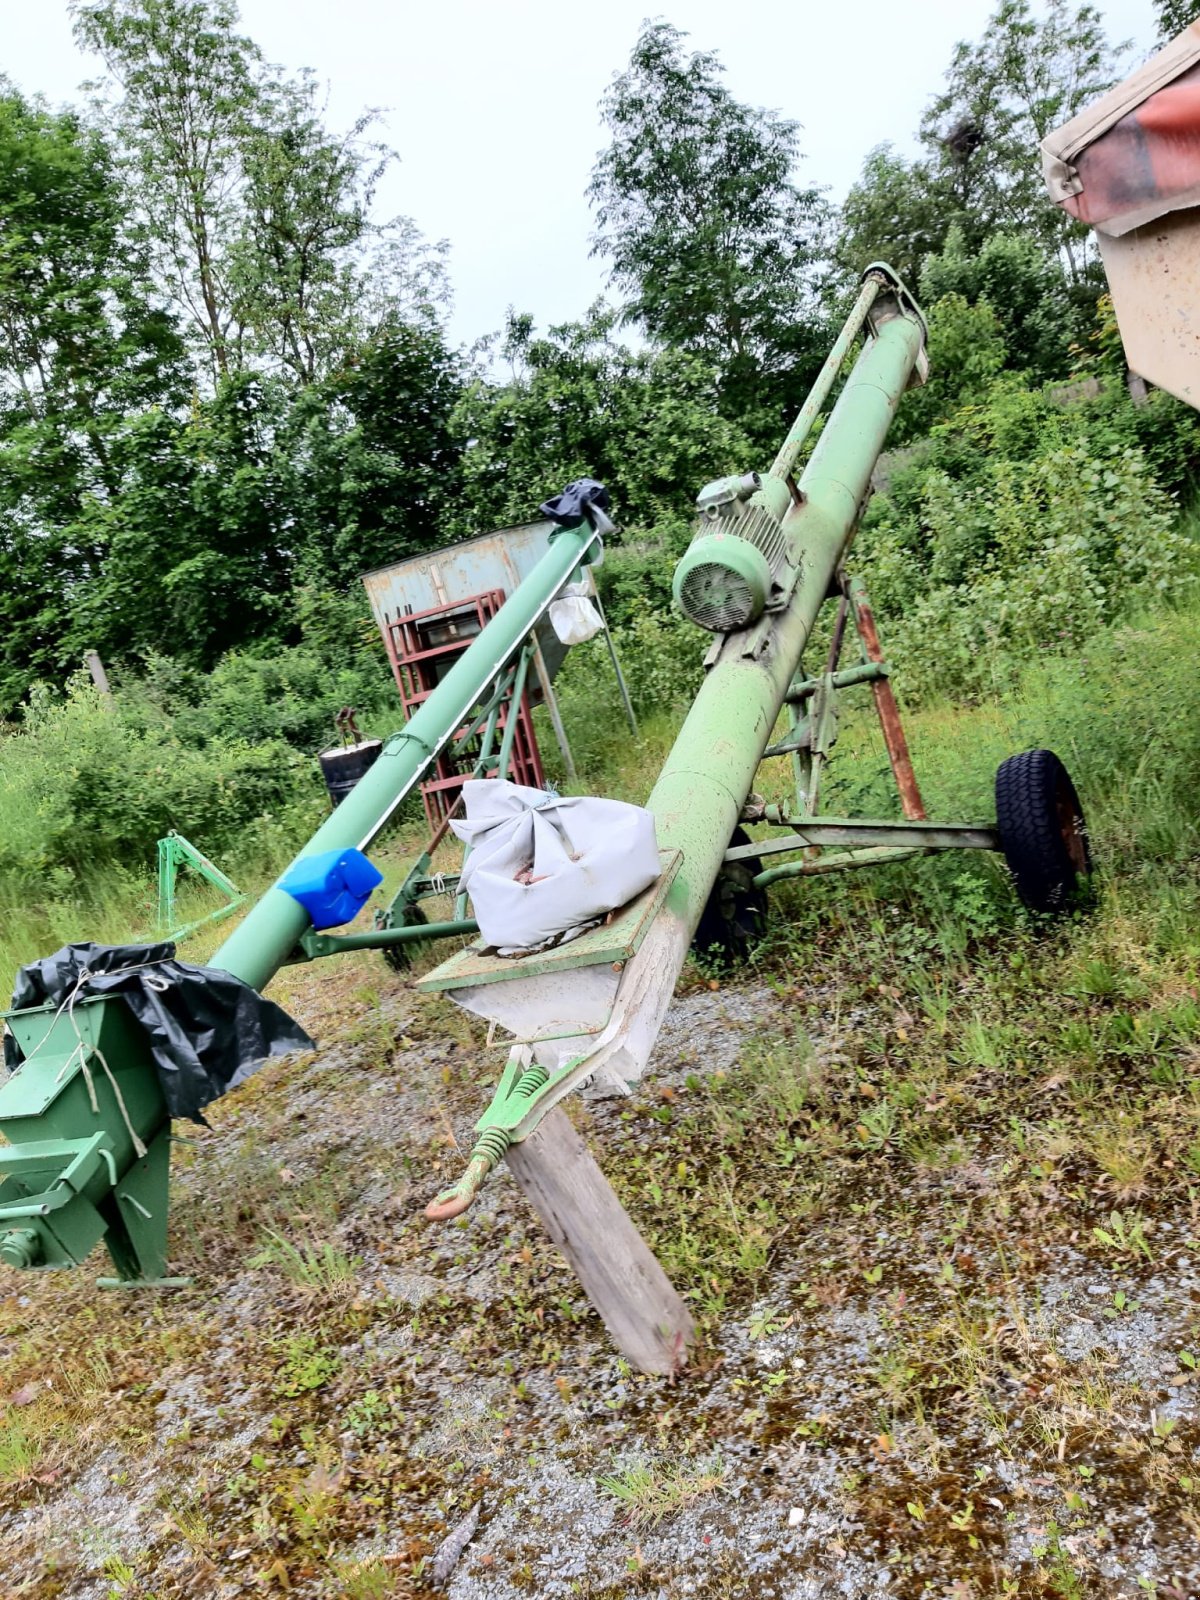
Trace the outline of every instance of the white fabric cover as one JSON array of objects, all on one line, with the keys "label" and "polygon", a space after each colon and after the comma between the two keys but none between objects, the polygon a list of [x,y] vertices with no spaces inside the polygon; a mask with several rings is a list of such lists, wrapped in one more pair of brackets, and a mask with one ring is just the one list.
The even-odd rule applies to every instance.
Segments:
[{"label": "white fabric cover", "polygon": [[603,620],[590,598],[589,585],[585,582],[567,585],[558,598],[551,602],[549,609],[550,622],[560,642],[568,646],[584,643],[603,630]]},{"label": "white fabric cover", "polygon": [[640,807],[602,798],[560,796],[500,780],[469,780],[464,786],[465,819],[451,821],[452,830],[471,847],[459,883],[469,893],[484,942],[504,952],[529,951],[551,940],[578,933],[588,924],[631,900],[657,880],[661,872],[653,815]]}]

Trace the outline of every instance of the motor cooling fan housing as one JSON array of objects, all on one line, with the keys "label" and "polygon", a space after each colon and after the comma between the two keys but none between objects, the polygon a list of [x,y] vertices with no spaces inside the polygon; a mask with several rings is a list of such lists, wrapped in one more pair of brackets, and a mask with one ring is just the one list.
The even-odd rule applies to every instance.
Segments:
[{"label": "motor cooling fan housing", "polygon": [[782,595],[781,579],[787,564],[787,545],[782,529],[782,511],[788,503],[788,489],[783,482],[752,473],[720,479],[705,486],[698,497],[698,529],[674,574],[673,592],[676,605],[689,620],[712,633],[732,633],[750,626]]},{"label": "motor cooling fan housing", "polygon": [[763,613],[771,590],[773,576],[767,559],[757,547],[736,534],[713,532],[696,537],[678,564],[673,581],[674,598],[682,613],[697,625],[711,632],[728,633],[748,627]]}]

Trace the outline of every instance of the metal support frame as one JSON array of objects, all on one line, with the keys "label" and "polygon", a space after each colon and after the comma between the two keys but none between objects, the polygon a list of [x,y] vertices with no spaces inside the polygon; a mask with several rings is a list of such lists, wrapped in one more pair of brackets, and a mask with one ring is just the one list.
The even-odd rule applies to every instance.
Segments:
[{"label": "metal support frame", "polygon": [[[403,880],[389,904],[377,914],[373,931],[344,934],[323,934],[310,928],[302,934],[290,960],[300,962],[365,949],[390,950],[444,938],[471,936],[478,931],[478,923],[467,915],[467,895],[459,890],[461,873],[435,874],[432,857],[444,839],[462,800],[456,800]],[[471,777],[508,776],[518,724],[517,710],[523,701],[530,670],[538,671],[539,652],[535,635],[531,632],[515,657],[506,665],[463,721],[449,753],[457,757],[476,737],[481,740]],[[422,900],[454,893],[454,917],[426,923],[419,908]],[[499,750],[494,753],[497,730],[504,726]]]},{"label": "metal support frame", "polygon": [[[225,918],[245,903],[247,896],[239,890],[229,877],[181,835],[173,831],[157,843],[158,870],[157,889],[157,928],[161,935],[174,939],[180,939],[203,926]],[[227,897],[227,903],[200,918],[181,926],[175,926],[175,899],[178,873],[180,866],[188,866]]]},{"label": "metal support frame", "polygon": [[[791,756],[799,815],[757,801],[743,812],[742,823],[760,822],[791,828],[794,836],[762,839],[726,850],[724,862],[758,861],[765,856],[804,851],[805,860],[766,867],[754,876],[754,886],[761,889],[788,877],[821,875],[891,862],[953,849],[1000,850],[1001,844],[995,826],[929,823],[890,680],[890,666],[884,656],[864,582],[838,573],[838,608],[824,673],[796,680],[784,696],[790,732],[764,750],[763,758]],[[817,813],[821,772],[838,737],[839,696],[843,690],[865,684],[870,684],[905,821],[819,817]],[[838,668],[848,619],[853,621],[863,660],[857,667]],[[822,854],[830,845],[843,848]]]}]

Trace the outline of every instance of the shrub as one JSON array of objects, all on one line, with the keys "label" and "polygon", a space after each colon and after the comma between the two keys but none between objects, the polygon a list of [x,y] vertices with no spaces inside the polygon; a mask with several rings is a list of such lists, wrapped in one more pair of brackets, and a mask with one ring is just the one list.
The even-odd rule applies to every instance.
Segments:
[{"label": "shrub", "polygon": [[180,742],[168,718],[149,718],[143,705],[127,716],[119,700],[109,705],[87,681],[75,680],[61,701],[44,688],[35,689],[24,726],[0,735],[0,877],[7,899],[44,900],[84,892],[89,881],[119,869],[152,871],[157,839],[173,827],[227,862],[253,858],[281,827],[286,833],[318,813],[322,795],[313,766],[283,741],[212,740],[200,750]]},{"label": "shrub", "polygon": [[974,478],[956,478],[938,465],[919,463],[919,493],[911,478],[875,515],[860,547],[864,575],[886,627],[888,646],[910,701],[950,694],[973,694],[1011,682],[1021,663],[1037,655],[1072,649],[1110,621],[1119,620],[1152,602],[1173,601],[1194,586],[1200,567],[1198,546],[1179,528],[1175,503],[1158,485],[1141,450],[1112,443],[1094,451],[1075,441],[1061,444],[1023,460],[994,455]]}]

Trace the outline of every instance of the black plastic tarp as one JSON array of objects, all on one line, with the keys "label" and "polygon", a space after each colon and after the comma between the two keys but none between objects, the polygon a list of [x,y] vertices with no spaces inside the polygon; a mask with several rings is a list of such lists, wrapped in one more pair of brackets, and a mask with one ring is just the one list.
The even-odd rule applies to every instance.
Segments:
[{"label": "black plastic tarp", "polygon": [[[280,1007],[226,971],[176,961],[173,942],[152,945],[111,947],[89,943],[72,944],[19,970],[13,993],[14,1011],[50,1003],[58,1008],[87,997],[114,994],[122,998],[146,1034],[170,1115],[202,1122],[201,1108],[250,1077],[266,1058],[315,1047],[306,1032]],[[20,1065],[21,1053],[10,1031],[5,1037],[5,1060],[10,1071]]]}]

